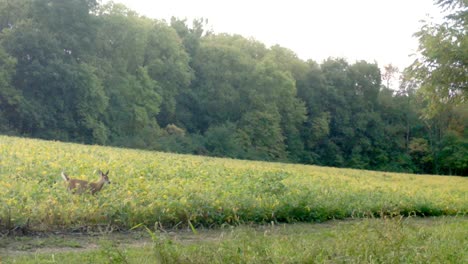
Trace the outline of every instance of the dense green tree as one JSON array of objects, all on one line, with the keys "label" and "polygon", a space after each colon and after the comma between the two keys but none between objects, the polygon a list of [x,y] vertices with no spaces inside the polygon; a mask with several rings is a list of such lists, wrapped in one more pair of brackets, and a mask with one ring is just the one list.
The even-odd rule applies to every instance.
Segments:
[{"label": "dense green tree", "polygon": [[409,148],[409,152],[414,162],[418,169],[416,172],[423,173],[429,171],[431,171],[433,166],[433,156],[431,153],[431,149],[429,143],[426,139],[422,138],[413,138],[410,143]]},{"label": "dense green tree", "polygon": [[411,137],[420,136],[425,126],[419,118],[416,110],[417,104],[414,93],[396,93],[391,89],[383,87],[379,94],[378,103],[378,108],[382,121],[383,134],[381,138],[383,140],[382,144],[389,159],[387,163],[381,164],[382,169],[396,171],[414,171],[415,169],[408,152]]},{"label": "dense green tree", "polygon": [[162,135],[159,127],[176,122],[175,110],[176,106],[176,97],[187,88],[193,75],[188,64],[189,59],[175,30],[162,22],[142,17],[120,4],[110,3],[99,9],[99,25],[97,41],[97,59],[93,62],[100,67],[106,92],[110,98],[109,108],[106,112],[106,123],[111,130],[114,144],[138,147],[155,147],[157,138]]},{"label": "dense green tree", "polygon": [[144,66],[148,68],[148,75],[161,86],[160,92],[162,99],[161,111],[157,118],[161,126],[177,122],[176,111],[176,99],[178,95],[185,92],[188,88],[193,76],[193,72],[189,65],[189,57],[184,48],[183,44],[176,31],[171,27],[162,22],[154,22],[148,36],[148,40],[145,52]]},{"label": "dense green tree", "polygon": [[330,131],[331,114],[328,110],[328,95],[329,91],[326,87],[326,80],[321,68],[320,65],[313,61],[308,61],[306,64],[307,68],[305,74],[302,78],[296,80],[297,91],[297,95],[305,104],[307,112],[307,119],[301,128],[301,134],[304,144],[304,152],[302,155],[301,162],[312,163],[319,163],[319,156],[316,152],[320,145],[328,138]]},{"label": "dense green tree", "polygon": [[68,56],[61,56],[65,59],[69,59],[82,60],[93,46],[95,33],[94,18],[90,13],[97,9],[98,4],[96,0],[36,0],[31,2],[31,14],[33,23],[38,24],[45,28],[54,35],[62,52]]},{"label": "dense green tree", "polygon": [[286,159],[286,147],[284,141],[284,137],[282,133],[280,124],[281,120],[281,117],[275,106],[262,111],[258,110],[251,111],[245,114],[242,118],[239,125],[240,127],[240,138],[243,148],[246,153],[246,158],[254,159],[273,160],[282,160]]},{"label": "dense green tree", "polygon": [[[303,150],[303,143],[300,136],[300,129],[306,118],[306,110],[304,104],[297,97],[297,93],[294,79],[289,71],[282,70],[274,58],[267,55],[267,57],[258,64],[253,74],[252,85],[249,89],[247,97],[248,103],[247,109],[258,110],[264,111],[266,105],[275,107],[274,112],[278,111],[280,117],[279,121],[281,135],[284,137],[285,151],[287,151],[291,160],[299,161]],[[278,139],[277,142],[282,141]]]},{"label": "dense green tree", "polygon": [[164,126],[175,121],[176,96],[186,89],[192,77],[191,69],[188,65],[189,60],[180,40],[174,29],[159,21],[155,21],[139,16],[124,6],[117,4],[111,3],[100,8],[100,26],[98,32],[98,47],[96,64],[100,65],[106,91],[110,98],[110,106],[106,115],[106,120],[112,132],[116,144],[143,147],[152,147],[160,132],[159,126]]},{"label": "dense green tree", "polygon": [[186,19],[182,20],[172,16],[170,23],[171,27],[175,29],[178,35],[181,39],[185,49],[191,58],[195,57],[197,51],[200,45],[201,38],[210,34],[210,32],[205,30],[204,26],[207,22],[207,20],[201,19],[195,19],[192,24],[192,27],[188,27]]},{"label": "dense green tree", "polygon": [[30,16],[31,6],[30,8],[31,2],[30,0],[0,0],[0,32],[6,29],[12,28],[16,24],[20,21]]},{"label": "dense green tree", "polygon": [[218,156],[227,156],[235,158],[245,158],[246,154],[242,147],[242,143],[239,132],[235,123],[227,122],[226,123],[219,125],[210,126],[208,130],[205,132],[204,137],[205,144],[204,145],[206,149],[211,155]]},{"label": "dense green tree", "polygon": [[[264,77],[269,75],[269,82],[262,84],[270,87],[273,90],[269,93],[276,94],[279,98],[274,99],[281,115],[281,127],[285,138],[285,142],[289,160],[297,162],[301,161],[304,154],[304,142],[301,136],[301,130],[307,118],[306,114],[307,110],[304,102],[298,97],[297,84],[297,80],[301,80],[305,79],[308,68],[306,63],[301,60],[292,51],[274,45],[262,61],[260,65],[262,67],[259,71],[258,75]],[[262,82],[257,81],[257,85]]]},{"label": "dense green tree", "polygon": [[16,61],[13,57],[8,56],[1,46],[0,47],[0,116],[0,132],[7,133],[14,129],[15,131],[18,126],[15,123],[18,118],[20,118],[21,105],[24,100],[21,93],[16,89],[14,87],[12,83],[13,76],[15,72]]},{"label": "dense green tree", "polygon": [[468,66],[468,2],[465,0],[438,0],[434,2],[442,8],[451,12],[445,17],[445,21],[441,23],[431,23],[427,22],[423,26],[420,31],[415,34],[419,41],[418,57],[414,62],[406,71],[406,78],[410,79],[420,87],[419,91],[428,102],[426,109],[425,116],[430,117],[434,116],[448,104],[466,104],[468,92],[467,86]]},{"label": "dense green tree", "polygon": [[468,169],[468,141],[466,137],[462,137],[454,131],[450,131],[445,134],[441,142],[441,147],[439,155],[441,167],[442,172],[450,175],[454,174],[463,175],[468,175],[467,167]]},{"label": "dense green tree", "polygon": [[[21,120],[17,122],[16,128],[25,133],[40,137],[53,138],[68,140],[72,139],[90,143],[92,142],[103,143],[106,139],[105,129],[99,119],[107,104],[107,98],[103,92],[100,81],[95,75],[95,71],[93,67],[79,59],[74,51],[80,49],[67,42],[67,25],[72,24],[68,19],[76,21],[73,19],[86,20],[89,12],[81,12],[82,6],[64,4],[64,8],[73,13],[73,8],[79,9],[80,18],[66,16],[57,14],[65,10],[61,9],[55,10],[56,5],[61,7],[63,3],[42,1],[32,2],[44,8],[44,14],[34,10],[32,19],[26,18],[22,21],[18,21],[14,27],[4,30],[1,37],[3,46],[8,53],[15,58],[17,62],[13,82],[15,89],[24,96]],[[52,20],[51,16],[63,23],[56,22],[51,26]],[[59,25],[64,28],[58,29]],[[61,35],[56,33],[62,31]]]},{"label": "dense green tree", "polygon": [[239,120],[247,109],[242,105],[241,98],[246,98],[245,89],[248,79],[255,66],[254,61],[238,47],[231,45],[226,45],[218,42],[217,38],[223,38],[226,36],[210,36],[202,42],[196,56],[193,59],[193,65],[196,77],[191,87],[191,91],[186,94],[187,98],[185,107],[191,114],[190,119],[183,122],[188,125],[189,131],[198,131],[203,132],[207,130],[210,125],[219,125],[227,121],[234,122]]}]

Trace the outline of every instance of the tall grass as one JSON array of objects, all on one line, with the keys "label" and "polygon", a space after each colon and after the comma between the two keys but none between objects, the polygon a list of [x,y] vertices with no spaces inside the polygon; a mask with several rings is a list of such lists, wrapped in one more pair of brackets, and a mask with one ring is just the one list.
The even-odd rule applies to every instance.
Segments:
[{"label": "tall grass", "polygon": [[22,256],[13,256],[5,258],[5,263],[156,263],[466,263],[468,259],[467,251],[468,223],[466,217],[457,217],[429,219],[394,217],[396,218],[370,219],[351,221],[332,221],[325,224],[300,224],[251,227],[246,226],[216,230],[202,231],[195,235],[178,234],[174,235],[150,232],[154,244],[144,248],[124,247],[112,240],[102,240],[98,250],[84,251],[80,253],[47,253]]}]

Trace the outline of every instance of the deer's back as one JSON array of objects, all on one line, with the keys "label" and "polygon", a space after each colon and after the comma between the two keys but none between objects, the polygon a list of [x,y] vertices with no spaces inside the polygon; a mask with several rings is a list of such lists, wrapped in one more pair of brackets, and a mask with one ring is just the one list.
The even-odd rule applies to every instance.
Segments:
[{"label": "deer's back", "polygon": [[84,180],[70,179],[68,183],[68,189],[80,193],[84,192],[89,189],[89,182],[88,182]]}]

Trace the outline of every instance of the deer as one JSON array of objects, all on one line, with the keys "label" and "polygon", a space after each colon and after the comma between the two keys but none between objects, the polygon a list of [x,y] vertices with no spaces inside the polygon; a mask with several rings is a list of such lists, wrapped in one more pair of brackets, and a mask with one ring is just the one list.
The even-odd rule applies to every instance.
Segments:
[{"label": "deer", "polygon": [[109,183],[111,183],[108,177],[109,171],[109,170],[105,173],[99,170],[100,178],[97,182],[90,182],[83,180],[76,179],[72,179],[66,174],[62,171],[61,175],[63,179],[67,182],[67,189],[73,193],[80,194],[87,192],[89,192],[93,195],[98,192],[102,189],[105,183],[111,184]]}]

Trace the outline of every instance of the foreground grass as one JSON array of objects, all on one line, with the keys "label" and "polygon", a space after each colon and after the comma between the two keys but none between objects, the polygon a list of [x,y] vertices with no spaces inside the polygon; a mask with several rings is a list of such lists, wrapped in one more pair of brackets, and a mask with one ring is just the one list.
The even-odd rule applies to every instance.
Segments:
[{"label": "foreground grass", "polygon": [[[225,224],[236,225],[250,223],[319,222],[335,219],[399,215],[437,216],[444,215],[465,215],[468,211],[468,178],[403,174],[261,162],[253,162],[103,147],[0,136],[0,233],[18,227],[35,230],[50,230],[104,226],[127,229],[139,224],[153,226],[156,222],[165,227],[185,225],[190,222],[197,227],[211,227]],[[87,195],[72,195],[67,192],[59,173],[63,170],[73,177],[91,180],[97,179],[97,175],[92,173],[98,169],[109,170],[112,183],[95,196]]]},{"label": "foreground grass", "polygon": [[223,228],[218,230],[200,231],[196,234],[188,235],[184,233],[168,234],[152,233],[154,243],[143,247],[121,246],[112,240],[102,239],[98,249],[77,252],[47,253],[6,256],[3,263],[181,263],[468,263],[468,219],[464,217],[448,217],[429,219],[396,217],[392,219],[370,219],[346,221],[332,221],[322,224],[298,224],[252,227]]}]

